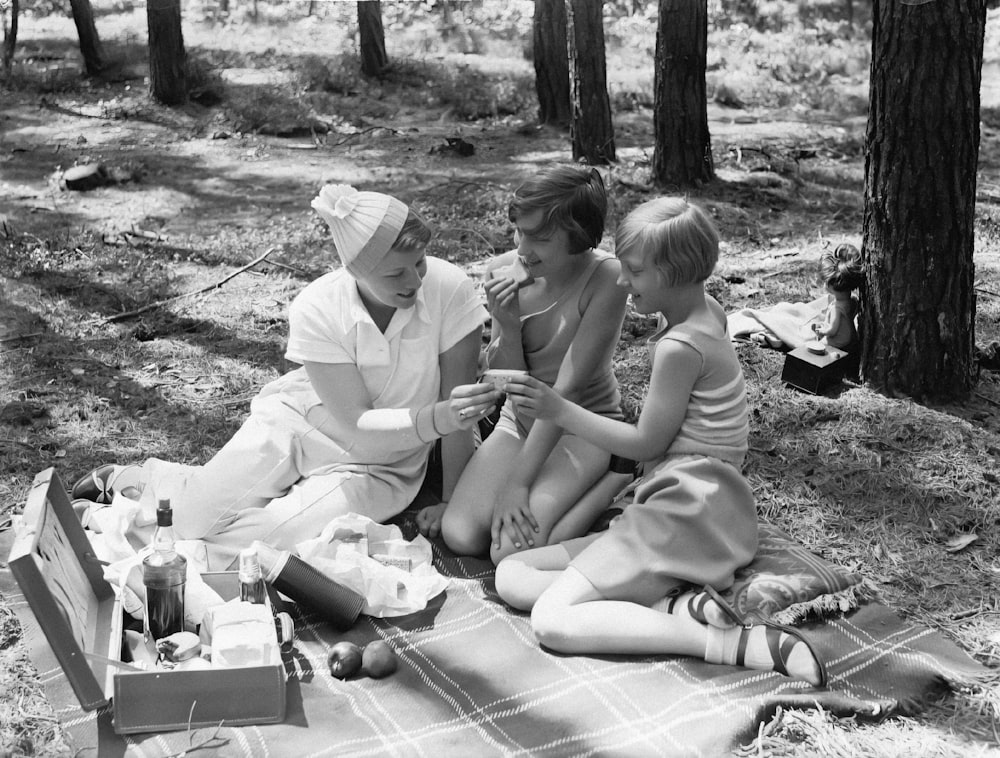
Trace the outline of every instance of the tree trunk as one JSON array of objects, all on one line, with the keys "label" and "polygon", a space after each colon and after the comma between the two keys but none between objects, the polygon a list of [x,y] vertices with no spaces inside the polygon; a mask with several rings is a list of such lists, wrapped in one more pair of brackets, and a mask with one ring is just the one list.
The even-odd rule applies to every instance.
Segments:
[{"label": "tree trunk", "polygon": [[361,68],[363,74],[367,76],[380,76],[389,64],[385,46],[380,0],[364,0],[357,3],[358,22],[360,42]]},{"label": "tree trunk", "polygon": [[893,0],[876,0],[873,9],[873,45],[870,104],[866,144],[863,245],[866,285],[861,297],[862,378],[880,393],[944,402],[967,397],[975,382],[973,358],[975,301],[973,260],[976,177],[979,145],[980,87],[985,21],[984,0],[958,0],[911,5]]},{"label": "tree trunk", "polygon": [[707,110],[706,75],[707,51],[707,0],[659,0],[654,69],[654,147],[652,174],[654,182],[663,185],[693,186],[711,180],[714,174]]},{"label": "tree trunk", "polygon": [[567,41],[567,21],[565,0],[535,0],[533,22],[533,52],[536,92],[539,105],[539,123],[567,128],[571,121],[571,104],[569,67]]},{"label": "tree trunk", "polygon": [[604,165],[616,159],[612,120],[606,82],[605,42],[603,25],[602,0],[571,0],[568,17],[570,48],[570,66],[572,73],[572,117],[571,130],[573,159],[582,159],[592,165]]},{"label": "tree trunk", "polygon": [[153,98],[166,105],[175,105],[183,103],[187,97],[185,66],[185,54],[181,26],[181,9],[179,0],[147,0],[147,13],[150,81],[150,91]]},{"label": "tree trunk", "polygon": [[3,58],[3,67],[5,71],[9,71],[11,67],[16,48],[16,44],[18,28],[19,8],[19,0],[11,0],[11,20],[9,28],[6,23],[6,17],[4,17],[4,35]]},{"label": "tree trunk", "polygon": [[78,33],[81,53],[84,61],[85,70],[88,76],[99,76],[104,66],[104,58],[102,48],[96,27],[92,8],[90,0],[70,0],[72,16]]}]

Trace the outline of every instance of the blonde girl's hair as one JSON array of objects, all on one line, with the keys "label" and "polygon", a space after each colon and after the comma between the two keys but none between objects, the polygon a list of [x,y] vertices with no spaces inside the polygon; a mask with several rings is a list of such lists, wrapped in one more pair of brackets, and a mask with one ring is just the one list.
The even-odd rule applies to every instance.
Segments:
[{"label": "blonde girl's hair", "polygon": [[433,235],[433,230],[429,223],[418,213],[409,207],[407,216],[391,248],[400,251],[412,251],[421,250],[428,245]]},{"label": "blonde girl's hair", "polygon": [[644,257],[649,259],[662,275],[666,286],[703,282],[714,270],[719,255],[719,236],[714,224],[702,208],[681,197],[661,197],[643,203],[626,216],[616,230],[616,253],[619,257],[627,251],[638,246]]}]

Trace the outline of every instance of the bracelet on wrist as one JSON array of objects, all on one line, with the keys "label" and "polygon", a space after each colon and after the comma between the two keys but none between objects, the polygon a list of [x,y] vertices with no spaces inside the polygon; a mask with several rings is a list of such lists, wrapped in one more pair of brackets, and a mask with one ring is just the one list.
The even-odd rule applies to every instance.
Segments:
[{"label": "bracelet on wrist", "polygon": [[431,405],[431,423],[434,430],[438,437],[446,436],[438,428],[436,421],[436,413],[437,403]]}]

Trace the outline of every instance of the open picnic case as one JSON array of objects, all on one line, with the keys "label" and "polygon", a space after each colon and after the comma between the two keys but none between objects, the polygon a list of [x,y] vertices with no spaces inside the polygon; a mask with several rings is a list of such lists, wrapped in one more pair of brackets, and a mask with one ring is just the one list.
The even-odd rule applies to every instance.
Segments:
[{"label": "open picnic case", "polygon": [[[36,475],[23,514],[25,528],[13,542],[8,564],[75,694],[85,712],[111,705],[115,733],[122,734],[165,731],[221,724],[238,725],[276,723],[284,720],[286,708],[286,676],[284,664],[179,671],[158,670],[133,670],[121,665],[124,614],[118,597],[103,576],[101,563],[95,556],[59,476],[50,468]],[[238,596],[238,581],[235,571],[202,574],[207,584],[225,600]],[[241,693],[253,693],[252,697],[240,697]]]}]

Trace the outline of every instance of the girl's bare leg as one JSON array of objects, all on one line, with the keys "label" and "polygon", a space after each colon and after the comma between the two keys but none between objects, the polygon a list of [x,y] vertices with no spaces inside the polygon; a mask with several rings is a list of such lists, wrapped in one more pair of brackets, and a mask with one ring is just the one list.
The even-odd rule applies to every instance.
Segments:
[{"label": "girl's bare leg", "polygon": [[537,600],[532,611],[532,626],[541,644],[559,652],[575,654],[672,654],[693,656],[709,662],[743,666],[764,671],[782,670],[791,676],[817,684],[821,681],[819,665],[806,644],[789,635],[763,626],[722,629],[706,625],[688,617],[669,614],[636,603],[604,599],[598,590],[578,571],[570,566],[558,576]]},{"label": "girl's bare leg", "polygon": [[510,555],[502,560],[497,566],[495,574],[496,589],[501,598],[509,605],[519,610],[527,611],[531,609],[538,598],[562,572],[569,565],[570,555],[562,545],[557,544],[531,549]]},{"label": "girl's bare leg", "polygon": [[[535,537],[536,546],[552,544],[584,534],[606,505],[583,500],[584,495],[607,470],[610,454],[576,436],[563,435],[553,449],[532,486],[529,495],[529,505],[540,529]],[[495,564],[509,555],[521,552],[506,538],[499,549],[491,545],[490,554]]]},{"label": "girl's bare leg", "polygon": [[495,495],[509,478],[509,472],[515,458],[523,445],[523,441],[512,435],[497,430],[488,437],[470,459],[457,484],[451,500],[442,511],[440,529],[446,543],[451,550],[460,555],[483,555],[488,551],[491,541],[491,528]]}]

